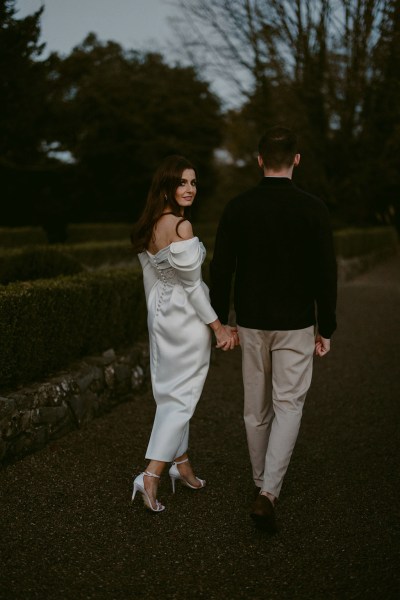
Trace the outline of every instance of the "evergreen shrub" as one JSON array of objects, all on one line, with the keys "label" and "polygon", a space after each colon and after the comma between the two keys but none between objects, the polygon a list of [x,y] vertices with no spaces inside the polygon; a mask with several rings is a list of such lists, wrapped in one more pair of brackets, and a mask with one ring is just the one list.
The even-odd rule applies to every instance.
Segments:
[{"label": "evergreen shrub", "polygon": [[[79,224],[69,224],[67,227],[67,244],[85,243],[92,241],[102,242],[115,241],[126,241],[129,245],[129,236],[132,225],[125,223],[83,223]],[[16,248],[31,245],[45,245],[47,242],[47,237],[43,228],[39,227],[0,227],[0,247],[11,247]]]},{"label": "evergreen shrub", "polygon": [[83,267],[76,258],[62,253],[51,247],[32,247],[20,250],[9,251],[0,255],[0,284],[6,284],[18,281],[27,281],[39,279],[50,279],[62,275],[72,275],[83,271]]},{"label": "evergreen shrub", "polygon": [[88,354],[97,354],[111,347],[118,348],[130,345],[146,332],[146,313],[142,277],[129,269],[121,269],[84,273],[67,277],[23,283],[13,283],[0,288],[0,387],[9,387],[40,379],[58,369],[65,367],[72,361]]},{"label": "evergreen shrub", "polygon": [[124,241],[129,245],[129,235],[133,225],[126,223],[80,223],[72,224],[72,223],[68,225],[67,234],[67,241],[69,244],[84,243],[92,241],[100,242],[119,241]]},{"label": "evergreen shrub", "polygon": [[35,245],[42,245],[47,243],[47,238],[44,230],[39,227],[0,227],[0,247],[10,248],[17,247]]},{"label": "evergreen shrub", "polygon": [[395,253],[398,245],[398,238],[396,230],[391,227],[374,227],[372,228],[348,229],[338,230],[334,232],[334,240],[337,257],[352,258],[388,249],[392,249]]},{"label": "evergreen shrub", "polygon": [[112,265],[116,265],[123,264],[124,267],[130,265],[140,267],[136,257],[133,253],[129,240],[124,241],[108,241],[98,242],[94,241],[77,244],[58,245],[57,249],[79,261],[83,265],[89,268],[108,267]]},{"label": "evergreen shrub", "polygon": [[[90,242],[79,244],[63,244],[47,246],[36,246],[29,248],[0,248],[0,283],[6,283],[5,273],[11,273],[8,281],[27,280],[41,278],[47,278],[61,274],[74,274],[74,270],[68,270],[68,265],[82,265],[81,270],[84,266],[90,269],[101,268],[108,268],[112,266],[139,268],[139,263],[131,248],[129,241],[110,241],[106,242]],[[39,277],[28,275],[30,273],[34,274],[39,271]],[[36,265],[29,266],[33,259],[36,261]],[[31,258],[26,259],[26,253],[32,254]],[[18,276],[19,271],[26,274],[22,277]],[[49,263],[46,267],[46,257],[50,258]],[[55,259],[58,253],[59,260]],[[22,262],[21,268],[17,266]],[[12,275],[15,271],[16,276]]]}]

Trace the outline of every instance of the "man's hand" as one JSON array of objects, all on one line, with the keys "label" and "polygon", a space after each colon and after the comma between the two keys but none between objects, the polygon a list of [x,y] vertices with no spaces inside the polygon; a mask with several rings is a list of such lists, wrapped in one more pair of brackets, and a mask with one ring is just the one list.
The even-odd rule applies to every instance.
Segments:
[{"label": "man's hand", "polygon": [[330,350],[330,339],[325,338],[318,334],[317,335],[315,341],[315,355],[318,356],[322,357],[326,355]]}]

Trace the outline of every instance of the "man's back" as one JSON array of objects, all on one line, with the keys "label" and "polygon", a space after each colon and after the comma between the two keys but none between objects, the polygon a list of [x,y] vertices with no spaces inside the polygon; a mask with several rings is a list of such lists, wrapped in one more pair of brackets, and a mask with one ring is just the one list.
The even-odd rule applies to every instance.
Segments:
[{"label": "man's back", "polygon": [[226,292],[229,287],[228,281],[236,270],[234,299],[237,323],[243,327],[268,330],[289,330],[307,327],[315,323],[315,301],[317,302],[319,327],[322,335],[330,336],[335,327],[336,268],[328,211],[321,201],[297,188],[288,177],[264,177],[257,186],[233,199],[225,210],[219,226],[211,268],[212,285],[211,290],[213,307],[222,320],[226,320],[229,302]]}]

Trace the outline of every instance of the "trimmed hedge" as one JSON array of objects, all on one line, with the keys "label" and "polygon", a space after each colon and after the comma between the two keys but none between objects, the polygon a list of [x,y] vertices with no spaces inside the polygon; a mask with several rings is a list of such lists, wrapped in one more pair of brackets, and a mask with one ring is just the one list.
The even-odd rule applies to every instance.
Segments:
[{"label": "trimmed hedge", "polygon": [[19,251],[12,250],[0,257],[0,284],[7,284],[11,282],[53,278],[60,275],[72,275],[82,272],[83,268],[79,261],[72,257],[58,251],[51,246],[41,247],[35,246],[30,248],[26,248]]},{"label": "trimmed hedge", "polygon": [[376,252],[379,252],[385,249],[391,249],[395,252],[398,246],[398,236],[396,230],[391,227],[373,227],[375,228],[351,229],[347,229],[339,230],[334,232],[334,240],[337,257],[352,258]]},{"label": "trimmed hedge", "polygon": [[72,257],[77,260],[86,267],[91,268],[97,268],[101,266],[105,267],[115,265],[122,263],[127,266],[131,263],[132,267],[139,267],[138,261],[132,250],[129,239],[123,241],[89,242],[78,244],[58,245],[57,249],[67,255]]},{"label": "trimmed hedge", "polygon": [[[0,287],[0,387],[26,383],[44,376],[87,354],[98,353],[110,347],[116,348],[130,345],[146,332],[146,312],[141,272],[126,268],[82,273],[78,275],[23,283],[11,283],[6,287]],[[396,230],[387,227],[364,230],[349,230],[335,232],[335,243],[338,256],[349,258],[388,249],[396,251],[398,244]],[[110,255],[110,242],[99,244],[88,244],[75,246],[77,253],[82,252],[81,259],[83,263],[83,255],[103,258]],[[212,255],[212,248],[208,247],[207,262],[202,270],[208,281],[208,263]],[[120,242],[115,245],[116,253],[121,249],[130,251],[129,244]],[[7,251],[12,255],[18,254],[20,250]],[[73,246],[61,246],[62,250],[69,249]]]},{"label": "trimmed hedge", "polygon": [[13,248],[24,246],[37,245],[43,245],[47,243],[47,237],[43,229],[39,227],[24,227],[8,228],[9,227],[0,228],[0,247]]},{"label": "trimmed hedge", "polygon": [[[47,270],[44,265],[47,252],[49,257],[48,262],[52,264],[56,263],[53,256],[56,252],[60,257],[58,263],[60,268],[58,272],[54,271],[52,276],[56,276],[60,274],[72,274],[65,271],[66,267],[61,266],[74,261],[87,268],[97,268],[101,267],[106,268],[114,265],[126,267],[130,265],[134,268],[139,268],[139,264],[137,258],[133,253],[129,240],[123,241],[93,242],[71,245],[73,244],[66,244],[38,246],[32,246],[25,248],[0,248],[0,282],[3,282],[2,273],[8,272],[8,265],[21,261],[24,255],[27,262],[33,262],[42,263],[42,267],[37,265],[36,271],[40,273],[41,267],[43,271],[42,278],[47,278]],[[28,276],[22,279],[28,280],[38,278]],[[32,270],[35,271],[35,267],[32,264]],[[10,280],[22,280],[14,278]],[[63,257],[64,261],[60,258]]]},{"label": "trimmed hedge", "polygon": [[80,223],[78,224],[69,224],[67,230],[67,242],[72,244],[81,243],[92,241],[102,242],[117,241],[124,241],[129,245],[129,238],[132,227],[132,224],[124,223]]},{"label": "trimmed hedge", "polygon": [[[68,243],[53,246],[62,253],[69,254],[86,266],[95,267],[105,264],[115,264],[130,261],[132,257],[129,240],[130,225],[125,223],[103,223],[98,224],[69,224],[68,229]],[[346,258],[354,257],[381,250],[388,247],[394,247],[398,242],[398,237],[395,229],[391,227],[373,227],[336,230],[334,236],[337,255]],[[27,245],[46,245],[46,237],[42,228],[0,228],[0,248],[20,248]],[[214,222],[202,222],[194,223],[194,231],[204,243],[209,253],[212,253],[217,226]],[[4,249],[0,256],[4,256]]]},{"label": "trimmed hedge", "polygon": [[[67,243],[73,244],[94,241],[100,242],[117,241],[125,241],[129,244],[129,236],[132,225],[125,223],[84,223],[82,224],[69,224],[67,227]],[[19,247],[29,245],[43,245],[47,243],[47,237],[44,231],[41,227],[20,227],[16,228],[0,228],[0,247]]]},{"label": "trimmed hedge", "polygon": [[16,283],[0,288],[0,387],[26,383],[45,376],[82,356],[101,352],[111,347],[116,348],[131,344],[143,335],[146,329],[146,313],[142,277],[128,269],[101,271],[26,283]]}]

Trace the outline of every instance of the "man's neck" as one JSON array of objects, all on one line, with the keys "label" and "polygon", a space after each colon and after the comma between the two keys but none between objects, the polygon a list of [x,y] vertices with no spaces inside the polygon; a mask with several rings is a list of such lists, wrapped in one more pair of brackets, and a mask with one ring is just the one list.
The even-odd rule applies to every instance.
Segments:
[{"label": "man's neck", "polygon": [[267,177],[274,177],[287,178],[292,179],[293,171],[293,165],[292,167],[279,170],[280,171],[276,171],[269,169],[264,169],[264,176]]}]

